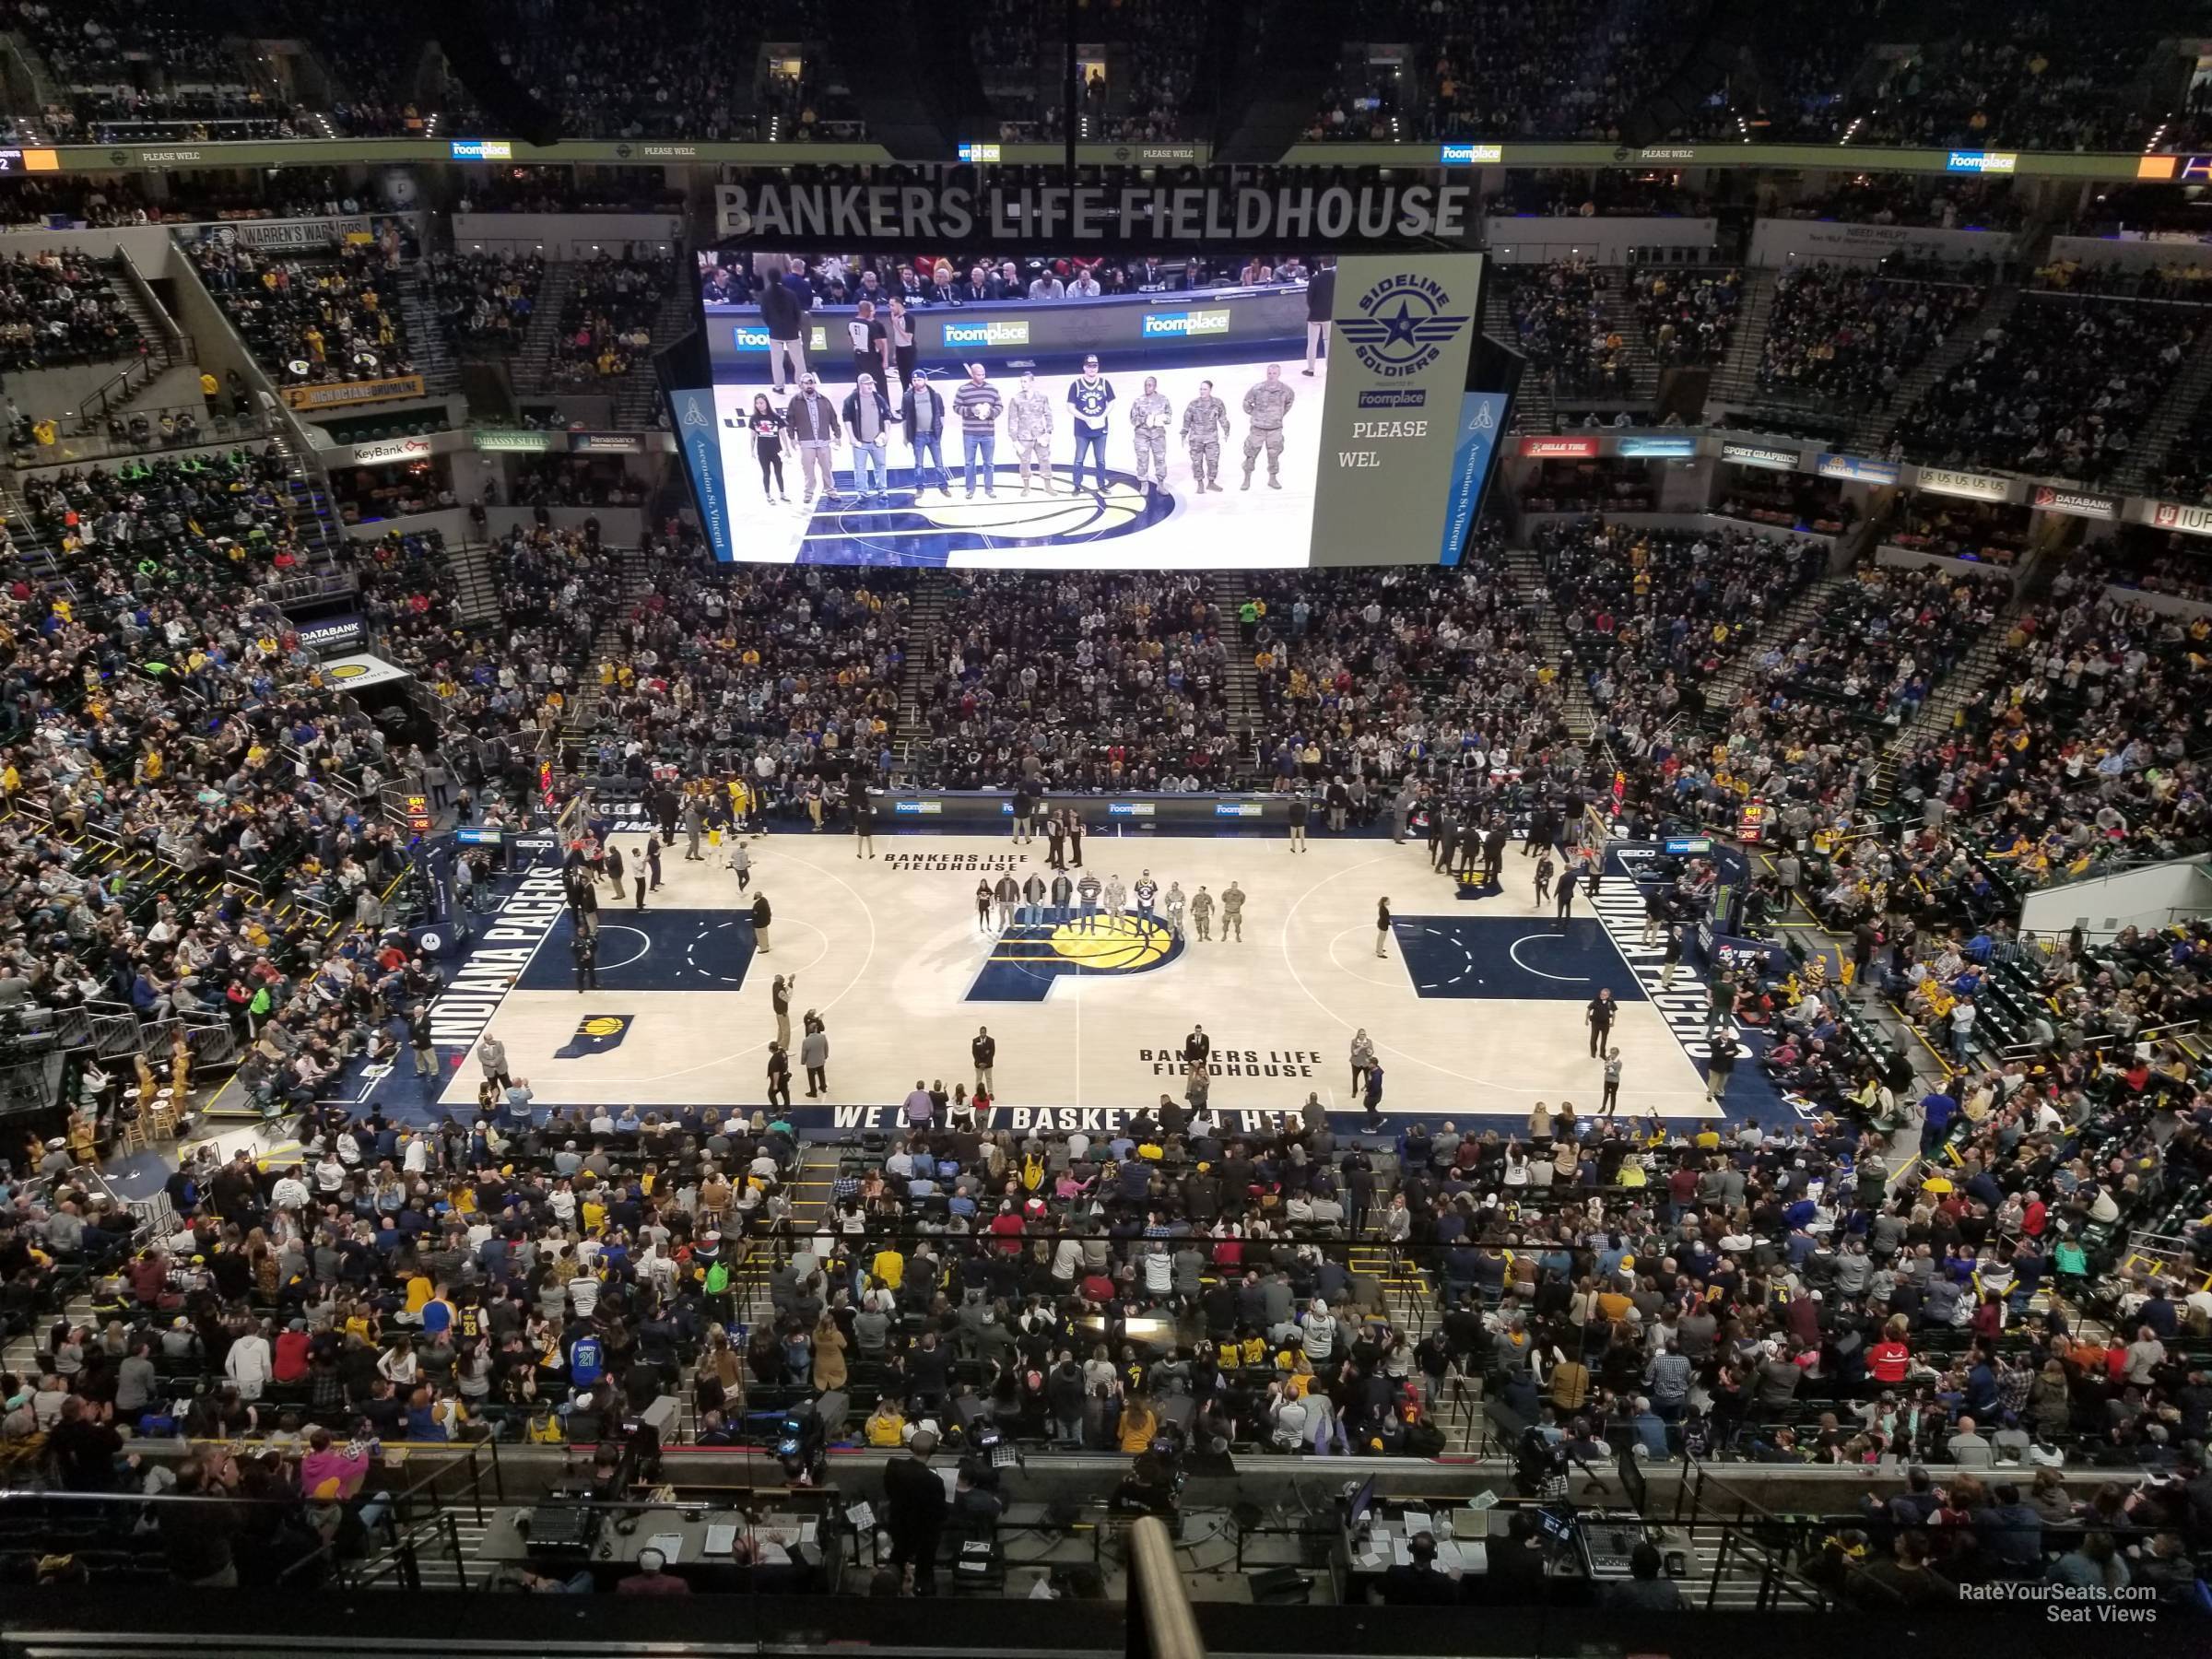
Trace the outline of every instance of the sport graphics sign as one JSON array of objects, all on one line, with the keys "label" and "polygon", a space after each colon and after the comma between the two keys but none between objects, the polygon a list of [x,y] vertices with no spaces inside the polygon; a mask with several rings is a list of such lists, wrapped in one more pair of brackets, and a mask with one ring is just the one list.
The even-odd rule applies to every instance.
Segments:
[{"label": "sport graphics sign", "polygon": [[1410,182],[1235,187],[1221,183],[1127,187],[944,183],[861,184],[766,180],[717,186],[717,227],[724,238],[896,244],[1019,241],[1138,245],[1324,241],[1342,245],[1388,245],[1427,241],[1465,241],[1473,235],[1480,201],[1475,184]]}]

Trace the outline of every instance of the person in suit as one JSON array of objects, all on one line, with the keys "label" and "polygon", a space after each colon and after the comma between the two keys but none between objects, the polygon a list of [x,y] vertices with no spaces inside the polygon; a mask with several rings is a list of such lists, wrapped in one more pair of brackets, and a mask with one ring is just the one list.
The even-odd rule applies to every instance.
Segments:
[{"label": "person in suit", "polygon": [[893,1542],[888,1561],[911,1583],[917,1595],[935,1594],[935,1560],[948,1505],[945,1486],[930,1461],[936,1448],[936,1435],[926,1428],[915,1433],[908,1446],[908,1456],[888,1463],[883,1475],[887,1528]]}]

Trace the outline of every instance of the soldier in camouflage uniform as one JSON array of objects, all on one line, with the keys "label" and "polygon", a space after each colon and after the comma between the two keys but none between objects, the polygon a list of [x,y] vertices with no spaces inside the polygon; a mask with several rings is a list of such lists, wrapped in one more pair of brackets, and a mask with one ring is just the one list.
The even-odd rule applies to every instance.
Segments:
[{"label": "soldier in camouflage uniform", "polygon": [[1181,429],[1190,454],[1196,490],[1220,491],[1218,476],[1222,439],[1230,433],[1230,420],[1224,402],[1213,395],[1213,383],[1208,380],[1200,382],[1198,395],[1186,406]]},{"label": "soldier in camouflage uniform", "polygon": [[1264,448],[1266,454],[1269,488],[1280,488],[1279,467],[1284,443],[1283,422],[1296,396],[1291,388],[1282,382],[1280,364],[1269,364],[1264,380],[1247,391],[1241,406],[1250,422],[1244,446],[1243,489],[1251,488],[1255,460]]},{"label": "soldier in camouflage uniform", "polygon": [[1149,480],[1155,488],[1164,488],[1168,434],[1171,424],[1171,406],[1169,399],[1159,392],[1156,377],[1146,377],[1143,394],[1131,405],[1138,482]]},{"label": "soldier in camouflage uniform", "polygon": [[1007,405],[1007,431],[1018,459],[1022,494],[1030,493],[1031,467],[1035,468],[1042,492],[1052,493],[1050,450],[1053,416],[1051,403],[1036,386],[1034,373],[1025,371],[1018,389]]}]

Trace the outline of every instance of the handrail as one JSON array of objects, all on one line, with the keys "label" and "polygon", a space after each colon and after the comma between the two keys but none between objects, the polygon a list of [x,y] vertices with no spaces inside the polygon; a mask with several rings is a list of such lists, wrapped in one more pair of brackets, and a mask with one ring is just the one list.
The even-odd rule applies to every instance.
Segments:
[{"label": "handrail", "polygon": [[1204,1659],[1206,1653],[1175,1559],[1173,1543],[1163,1522],[1155,1516],[1144,1516],[1131,1524],[1127,1540],[1128,1581],[1127,1659]]},{"label": "handrail", "polygon": [[116,267],[140,301],[159,323],[162,334],[161,355],[164,367],[197,361],[196,345],[162,304],[126,252],[119,246],[114,254]]}]

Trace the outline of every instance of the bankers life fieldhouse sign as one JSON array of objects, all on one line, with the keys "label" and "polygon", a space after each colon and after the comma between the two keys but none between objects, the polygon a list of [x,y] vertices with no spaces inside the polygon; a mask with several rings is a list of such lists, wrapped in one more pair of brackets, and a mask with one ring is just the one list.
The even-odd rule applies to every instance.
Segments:
[{"label": "bankers life fieldhouse sign", "polygon": [[1347,185],[1097,187],[932,184],[841,184],[766,182],[717,187],[717,219],[724,238],[821,239],[839,243],[1034,242],[1067,246],[1088,244],[1392,244],[1468,241],[1478,208],[1477,193],[1470,183],[1371,182]]}]

